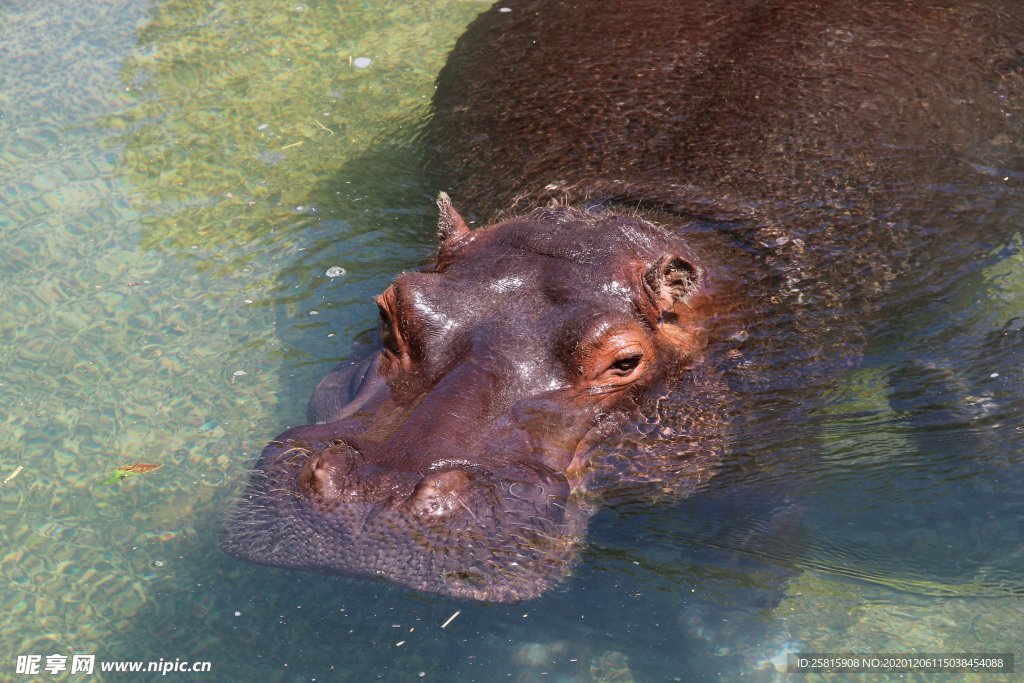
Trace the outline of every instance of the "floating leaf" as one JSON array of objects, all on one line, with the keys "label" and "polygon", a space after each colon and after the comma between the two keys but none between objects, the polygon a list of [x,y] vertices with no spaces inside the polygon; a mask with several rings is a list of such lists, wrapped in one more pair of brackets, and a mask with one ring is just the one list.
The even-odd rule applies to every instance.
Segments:
[{"label": "floating leaf", "polygon": [[162,467],[162,465],[145,463],[135,463],[137,464],[126,465],[116,468],[111,476],[107,479],[100,482],[101,485],[112,485],[120,481],[130,475],[146,474]]},{"label": "floating leaf", "polygon": [[139,463],[135,464],[118,467],[117,471],[134,474],[144,474],[153,471],[162,467],[163,466],[158,464]]}]

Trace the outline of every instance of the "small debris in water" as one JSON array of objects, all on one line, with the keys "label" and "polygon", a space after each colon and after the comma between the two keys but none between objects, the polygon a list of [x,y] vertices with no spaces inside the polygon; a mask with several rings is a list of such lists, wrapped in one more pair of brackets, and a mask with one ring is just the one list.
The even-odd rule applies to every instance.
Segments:
[{"label": "small debris in water", "polygon": [[235,611],[234,614],[235,617],[240,617],[242,613],[239,611]]},{"label": "small debris in water", "polygon": [[442,629],[444,629],[461,614],[461,610],[456,610],[441,626]]},{"label": "small debris in water", "polygon": [[3,480],[2,485],[5,485],[18,476],[24,469],[24,465],[20,465],[15,468],[16,469]]},{"label": "small debris in water", "polygon": [[368,67],[372,64],[372,59],[367,57],[357,57],[352,60],[352,65],[356,68],[363,69]]},{"label": "small debris in water", "polygon": [[509,13],[512,11],[511,8],[507,7],[501,7],[499,10],[500,13]]},{"label": "small debris in water", "polygon": [[233,376],[235,377],[239,377],[244,376],[248,374],[246,371],[242,370],[237,370],[233,372]]},{"label": "small debris in water", "polygon": [[325,271],[325,275],[330,278],[340,277],[346,274],[346,269],[342,267],[338,266],[332,266]]},{"label": "small debris in water", "polygon": [[268,128],[270,124],[266,123],[264,123],[257,126],[256,130],[258,131],[262,131]]},{"label": "small debris in water", "polygon": [[154,560],[152,564],[153,567],[159,568],[164,566],[165,562],[161,560]]},{"label": "small debris in water", "polygon": [[999,377],[999,373],[997,372],[995,372],[990,374],[990,378],[995,378]]},{"label": "small debris in water", "polygon": [[406,641],[404,640],[400,641],[399,641],[394,645],[397,647],[399,647],[405,644]]},{"label": "small debris in water", "polygon": [[163,465],[146,463],[135,463],[137,464],[126,465],[116,468],[111,476],[107,479],[100,482],[100,485],[112,485],[119,482],[123,479],[130,475],[137,475],[149,473],[162,467]]}]

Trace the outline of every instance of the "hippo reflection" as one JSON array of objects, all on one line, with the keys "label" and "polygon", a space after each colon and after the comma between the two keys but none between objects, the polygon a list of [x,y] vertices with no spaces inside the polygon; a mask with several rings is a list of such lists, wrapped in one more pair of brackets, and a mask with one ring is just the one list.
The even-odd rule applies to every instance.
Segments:
[{"label": "hippo reflection", "polygon": [[436,264],[401,276],[379,297],[381,348],[367,359],[336,369],[321,381],[310,403],[310,424],[286,431],[267,446],[220,540],[229,553],[254,562],[383,577],[416,589],[481,600],[512,601],[537,596],[569,571],[595,505],[632,487],[649,499],[687,495],[713,475],[727,450],[730,417],[810,406],[835,374],[856,360],[897,280],[905,291],[920,291],[935,273],[949,279],[972,258],[964,240],[999,239],[1007,206],[1018,205],[1020,174],[1005,170],[1023,158],[1020,104],[1024,25],[1013,1],[835,3],[751,0],[724,3],[619,1],[586,10],[573,3],[537,0],[484,13],[463,37],[440,78],[427,145],[458,200],[493,221],[472,231],[442,193]]}]

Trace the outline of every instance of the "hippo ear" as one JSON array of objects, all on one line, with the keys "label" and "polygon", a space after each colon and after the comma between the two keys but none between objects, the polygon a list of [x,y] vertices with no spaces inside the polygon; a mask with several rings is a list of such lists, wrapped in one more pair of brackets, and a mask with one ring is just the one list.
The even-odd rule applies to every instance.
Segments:
[{"label": "hippo ear", "polygon": [[447,243],[454,240],[470,232],[464,220],[452,205],[449,195],[443,191],[438,194],[437,204],[439,211],[438,234],[442,247]]},{"label": "hippo ear", "polygon": [[660,312],[672,309],[676,304],[684,302],[699,287],[700,279],[700,272],[698,267],[683,257],[673,254],[667,254],[648,267],[643,277],[652,301]]}]

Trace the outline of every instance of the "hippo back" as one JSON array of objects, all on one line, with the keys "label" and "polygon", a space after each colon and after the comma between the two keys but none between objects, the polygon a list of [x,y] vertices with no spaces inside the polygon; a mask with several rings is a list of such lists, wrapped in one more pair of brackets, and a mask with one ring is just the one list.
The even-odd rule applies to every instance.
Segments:
[{"label": "hippo back", "polygon": [[764,249],[786,269],[792,296],[821,302],[880,292],[895,273],[914,271],[923,255],[957,257],[956,251],[940,248],[964,237],[998,239],[1005,231],[1004,209],[1019,192],[1022,131],[1021,87],[1024,64],[1024,14],[1016,2],[1006,0],[838,2],[802,0],[742,0],[735,2],[628,0],[589,6],[574,2],[503,2],[480,17],[461,39],[439,80],[428,148],[453,196],[488,219],[551,200],[572,203],[614,202],[712,222],[751,248]]}]

